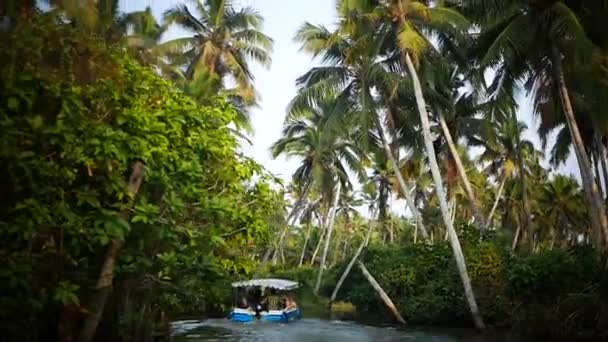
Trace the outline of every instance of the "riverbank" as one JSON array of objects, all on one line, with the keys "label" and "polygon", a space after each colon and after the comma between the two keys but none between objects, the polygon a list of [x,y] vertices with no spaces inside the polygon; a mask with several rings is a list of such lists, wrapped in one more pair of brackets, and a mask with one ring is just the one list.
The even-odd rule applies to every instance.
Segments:
[{"label": "riverbank", "polygon": [[[566,250],[544,250],[531,254],[515,254],[489,242],[466,244],[467,263],[480,308],[490,331],[515,332],[534,337],[593,340],[608,339],[607,291],[608,277],[603,267],[603,258],[590,247],[579,247]],[[457,328],[469,328],[473,327],[449,247],[445,244],[430,245],[416,245],[389,248],[377,246],[369,249],[362,259],[377,280],[392,299],[409,325]],[[338,295],[337,300],[352,304],[356,311],[336,314],[362,322],[374,324],[394,323],[393,317],[358,270],[354,268]],[[321,299],[313,297],[312,290],[315,270],[309,267],[287,270],[275,270],[273,274],[299,281],[303,287],[301,291],[304,295],[300,303],[311,307],[314,313],[325,310],[325,314],[317,317],[331,317],[327,309],[327,301],[348,260],[329,269],[320,292]]]}]

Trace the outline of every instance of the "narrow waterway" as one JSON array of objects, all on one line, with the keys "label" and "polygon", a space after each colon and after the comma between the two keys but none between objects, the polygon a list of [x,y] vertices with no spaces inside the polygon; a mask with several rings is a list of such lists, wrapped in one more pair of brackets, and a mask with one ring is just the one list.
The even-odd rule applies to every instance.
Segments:
[{"label": "narrow waterway", "polygon": [[316,319],[307,319],[287,324],[257,322],[249,323],[235,323],[225,319],[211,319],[199,321],[194,320],[173,322],[174,341],[184,342],[209,341],[229,341],[250,342],[265,341],[272,342],[276,341],[303,342],[365,342],[369,341],[390,342],[394,341],[429,342],[453,342],[460,341],[483,342],[521,342],[525,340],[512,336],[502,335],[483,336],[471,330],[446,330],[442,329],[406,327],[402,328],[369,326],[351,322]]}]

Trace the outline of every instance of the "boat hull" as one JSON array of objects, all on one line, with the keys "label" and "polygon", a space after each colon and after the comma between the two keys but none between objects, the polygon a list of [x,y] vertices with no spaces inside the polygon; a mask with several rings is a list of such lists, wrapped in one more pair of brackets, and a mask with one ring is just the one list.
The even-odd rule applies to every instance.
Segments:
[{"label": "boat hull", "polygon": [[[289,310],[273,310],[266,312],[260,313],[259,319],[264,322],[287,323],[297,320],[301,319],[301,313],[299,308],[294,308]],[[255,313],[249,310],[241,309],[233,309],[229,315],[229,319],[235,322],[250,322],[256,320],[256,316]]]},{"label": "boat hull", "polygon": [[296,308],[288,310],[272,310],[266,313],[267,312],[261,313],[261,320],[264,321],[270,322],[287,323],[295,320],[299,320],[301,318],[301,314],[299,308]]},{"label": "boat hull", "polygon": [[231,311],[229,315],[229,319],[236,322],[250,322],[256,320],[255,312],[251,311],[252,310],[240,309],[236,308]]}]

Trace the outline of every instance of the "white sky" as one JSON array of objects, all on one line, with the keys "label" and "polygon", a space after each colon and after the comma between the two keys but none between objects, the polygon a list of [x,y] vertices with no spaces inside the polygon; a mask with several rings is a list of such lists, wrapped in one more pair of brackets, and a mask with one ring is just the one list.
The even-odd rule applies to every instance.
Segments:
[{"label": "white sky", "polygon": [[[279,137],[287,105],[296,93],[295,79],[306,72],[314,63],[307,54],[300,52],[298,44],[292,40],[298,27],[306,21],[331,27],[336,22],[335,0],[234,0],[235,5],[244,5],[253,7],[265,17],[264,32],[274,39],[274,49],[272,67],[268,70],[255,64],[250,65],[255,76],[255,85],[261,97],[260,107],[253,110],[252,121],[255,132],[252,146],[244,146],[244,152],[253,157],[273,173],[288,182],[299,161],[280,158],[273,160],[268,149]],[[178,0],[121,0],[121,8],[126,12],[140,10],[149,5],[160,19],[164,10],[185,2]],[[528,127],[525,138],[532,140],[540,149],[540,141],[536,133],[537,123],[533,117],[529,99],[522,95],[519,102],[520,106],[519,119],[527,123]],[[567,163],[559,169],[560,173],[572,174],[579,178],[578,167],[572,153]],[[168,32],[165,39],[170,39],[185,35],[183,31],[173,29]],[[403,212],[403,205],[400,201],[393,204],[393,208],[398,212]]]}]

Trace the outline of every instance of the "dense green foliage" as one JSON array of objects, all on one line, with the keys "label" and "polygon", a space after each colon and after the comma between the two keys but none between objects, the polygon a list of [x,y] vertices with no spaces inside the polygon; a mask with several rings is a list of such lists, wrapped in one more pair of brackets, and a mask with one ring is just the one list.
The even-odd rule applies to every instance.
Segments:
[{"label": "dense green foliage", "polygon": [[[234,274],[248,274],[255,264],[250,256],[258,251],[256,245],[268,240],[272,218],[282,210],[282,200],[273,188],[275,181],[257,163],[236,154],[237,143],[226,125],[234,118],[235,111],[220,98],[214,99],[211,106],[201,107],[169,83],[130,59],[120,45],[110,45],[69,25],[63,25],[55,14],[47,14],[1,36],[0,69],[2,83],[0,87],[0,161],[1,187],[0,254],[4,264],[0,276],[0,321],[7,335],[24,340],[54,335],[64,319],[77,328],[79,319],[86,311],[86,298],[97,277],[106,246],[113,238],[125,241],[117,268],[113,294],[102,325],[109,336],[121,335],[127,340],[144,340],[165,313],[210,312],[226,308],[213,306],[224,302],[227,294],[226,280]],[[134,198],[127,192],[126,185],[131,168],[136,161],[143,161],[145,168],[142,186]]]},{"label": "dense green foliage", "polygon": [[[608,275],[602,271],[602,265],[599,255],[590,247],[577,247],[567,250],[545,250],[533,255],[514,254],[490,241],[476,242],[463,243],[469,270],[481,310],[487,323],[495,328],[510,329],[519,333],[564,336],[608,336],[607,324],[608,314],[606,299],[608,292]],[[391,247],[373,246],[365,255],[364,262],[398,307],[410,324],[438,324],[452,326],[470,326],[470,319],[457,271],[447,243],[431,245],[416,244],[404,247]],[[376,294],[359,272],[354,271],[339,297],[357,305],[360,319],[386,320],[390,315]],[[330,280],[326,289],[327,293],[332,290],[334,281]],[[334,271],[339,275],[344,266],[337,266]],[[379,317],[378,312],[386,313]]]},{"label": "dense green foliage", "polygon": [[[329,296],[346,266],[363,250],[362,260],[412,324],[485,325],[536,334],[608,337],[606,254],[608,250],[608,220],[605,207],[608,196],[607,126],[604,116],[607,52],[602,26],[608,14],[608,0],[493,1],[337,0],[337,24],[330,29],[305,22],[294,37],[319,63],[295,81],[299,91],[289,105],[282,135],[269,152],[301,159],[288,190],[293,203],[287,212],[281,184],[258,164],[238,152],[240,139],[250,128],[247,110],[258,100],[249,63],[270,64],[273,40],[262,32],[263,17],[255,9],[220,0],[198,0],[166,10],[161,24],[150,9],[122,14],[118,0],[9,1],[0,8],[0,208],[0,256],[5,265],[0,272],[0,326],[6,339],[71,341],[80,330],[82,342],[100,339],[149,340],[154,330],[176,315],[224,313],[230,303],[229,280],[265,273],[302,282],[302,303],[318,309],[325,299],[313,297],[327,268],[323,292]],[[555,168],[575,150],[582,182],[547,167],[543,150],[524,138],[527,127],[518,117],[520,91],[526,91],[541,125],[536,128],[545,148],[552,133],[557,132],[548,161]],[[365,278],[354,269],[338,296],[357,305],[362,319],[382,306]],[[169,41],[161,41],[168,27],[184,29],[191,35]],[[407,218],[390,211],[395,198],[407,199]]]}]

